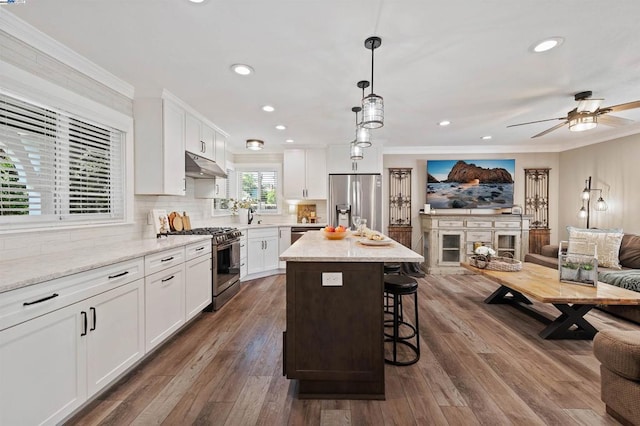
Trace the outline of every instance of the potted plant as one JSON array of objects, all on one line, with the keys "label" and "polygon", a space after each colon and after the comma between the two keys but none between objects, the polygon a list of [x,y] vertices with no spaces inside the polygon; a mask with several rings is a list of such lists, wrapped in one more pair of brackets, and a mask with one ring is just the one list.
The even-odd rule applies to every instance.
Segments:
[{"label": "potted plant", "polygon": [[580,281],[591,284],[595,284],[597,281],[597,271],[594,266],[594,263],[589,262],[579,264],[579,273]]},{"label": "potted plant", "polygon": [[578,280],[579,268],[579,264],[568,260],[562,263],[560,273],[560,280],[577,282]]}]

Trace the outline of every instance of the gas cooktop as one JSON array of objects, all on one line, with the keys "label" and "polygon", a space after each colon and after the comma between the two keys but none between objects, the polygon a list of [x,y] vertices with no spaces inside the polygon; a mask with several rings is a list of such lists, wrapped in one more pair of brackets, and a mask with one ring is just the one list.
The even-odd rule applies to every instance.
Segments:
[{"label": "gas cooktop", "polygon": [[219,244],[228,241],[238,239],[242,235],[241,231],[236,228],[226,227],[205,227],[201,228],[196,228],[189,230],[173,231],[168,234],[173,235],[212,235],[213,237],[212,241]]}]

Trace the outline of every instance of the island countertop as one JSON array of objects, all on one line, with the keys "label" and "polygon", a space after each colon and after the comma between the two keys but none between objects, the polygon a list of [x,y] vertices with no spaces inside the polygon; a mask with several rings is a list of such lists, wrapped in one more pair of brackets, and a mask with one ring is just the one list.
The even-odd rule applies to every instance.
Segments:
[{"label": "island countertop", "polygon": [[280,255],[280,260],[284,261],[305,262],[423,262],[423,256],[392,240],[390,244],[377,246],[368,246],[360,243],[361,237],[350,235],[341,240],[329,240],[325,238],[322,231],[308,231],[290,247]]}]

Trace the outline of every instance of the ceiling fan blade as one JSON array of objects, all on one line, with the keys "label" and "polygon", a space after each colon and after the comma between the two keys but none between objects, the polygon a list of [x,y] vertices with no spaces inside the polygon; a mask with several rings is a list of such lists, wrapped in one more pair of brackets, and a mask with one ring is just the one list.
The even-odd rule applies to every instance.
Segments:
[{"label": "ceiling fan blade", "polygon": [[618,127],[630,124],[634,122],[634,120],[627,119],[621,117],[613,116],[606,114],[608,115],[602,115],[597,118],[598,123],[613,127]]},{"label": "ceiling fan blade", "polygon": [[554,118],[542,120],[535,121],[522,123],[510,125],[507,126],[507,128],[514,127],[518,126],[531,124],[543,122],[559,120],[566,120],[566,117],[561,117],[559,118]]},{"label": "ceiling fan blade", "polygon": [[544,131],[533,136],[531,137],[534,138],[535,138],[543,136],[551,132],[560,128],[566,124],[568,123],[568,121],[564,121],[564,122],[559,124]]},{"label": "ceiling fan blade", "polygon": [[615,112],[620,111],[637,108],[640,108],[640,100],[636,101],[635,101],[623,104],[608,107],[605,109]]},{"label": "ceiling fan blade", "polygon": [[579,100],[576,109],[577,112],[595,112],[599,108],[601,104],[604,99],[595,99],[589,98],[585,99]]}]

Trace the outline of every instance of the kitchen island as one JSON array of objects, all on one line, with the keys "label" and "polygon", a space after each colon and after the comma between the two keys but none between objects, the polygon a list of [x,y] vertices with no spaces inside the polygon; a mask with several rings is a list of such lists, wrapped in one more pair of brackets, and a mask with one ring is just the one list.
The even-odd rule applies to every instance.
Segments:
[{"label": "kitchen island", "polygon": [[322,231],[308,232],[281,255],[280,260],[286,261],[286,330],[283,336],[283,356],[284,372],[288,379],[298,379],[298,398],[354,399],[385,399],[384,375],[383,316],[384,262],[423,262],[423,257],[395,241],[386,245],[374,246],[363,245],[359,237],[349,236],[342,240],[326,240]]}]

